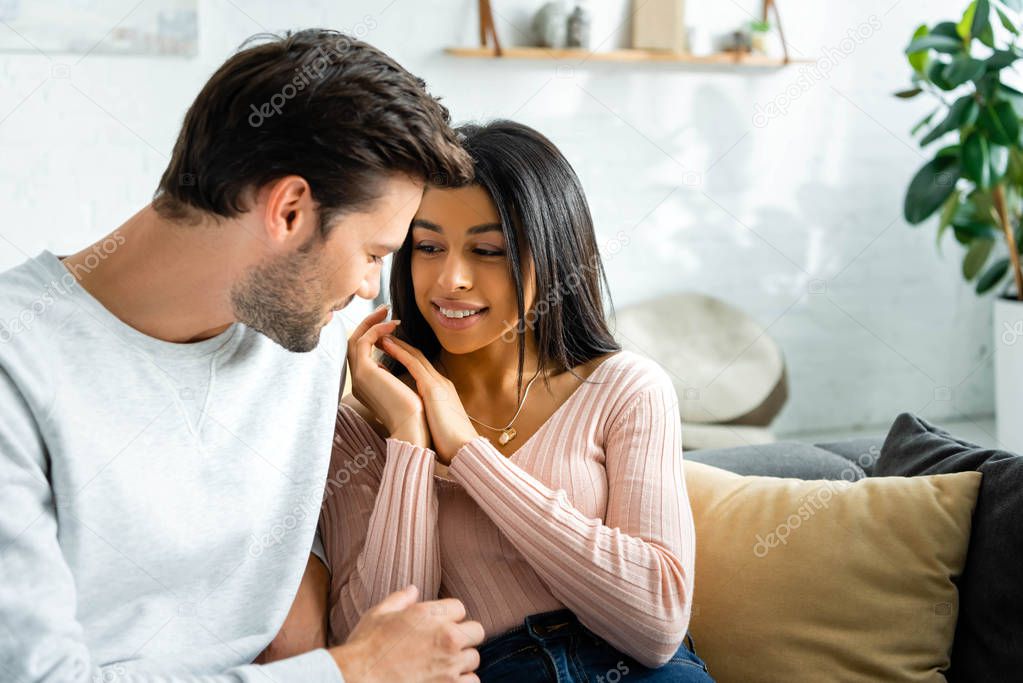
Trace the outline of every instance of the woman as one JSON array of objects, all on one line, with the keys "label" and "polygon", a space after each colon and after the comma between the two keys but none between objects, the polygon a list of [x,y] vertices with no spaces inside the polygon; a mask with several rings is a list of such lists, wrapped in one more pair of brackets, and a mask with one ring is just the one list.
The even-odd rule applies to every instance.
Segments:
[{"label": "woman", "polygon": [[[394,321],[380,308],[355,329],[348,348],[354,391],[340,406],[328,489],[319,527],[330,571],[327,642],[341,643],[366,610],[394,591],[414,583],[423,599],[457,597],[488,632],[477,674],[482,681],[585,681],[627,678],[637,681],[711,681],[702,661],[683,643],[690,617],[693,590],[694,528],[683,475],[678,405],[671,381],[655,363],[619,349],[603,315],[602,284],[606,286],[588,207],[577,178],[567,161],[544,136],[518,123],[498,122],[459,129],[476,168],[474,185],[453,189],[428,188],[405,243],[394,258],[391,285]],[[374,358],[374,348],[384,351],[383,365]]]}]

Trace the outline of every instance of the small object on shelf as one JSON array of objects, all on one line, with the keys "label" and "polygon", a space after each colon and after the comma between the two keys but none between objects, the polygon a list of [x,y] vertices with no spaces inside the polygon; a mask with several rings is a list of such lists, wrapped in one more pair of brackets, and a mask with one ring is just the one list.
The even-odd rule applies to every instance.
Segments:
[{"label": "small object on shelf", "polygon": [[766,21],[751,21],[750,26],[751,48],[754,53],[763,55],[768,53],[768,46],[767,44],[771,29],[770,23]]},{"label": "small object on shelf", "polygon": [[680,53],[686,51],[686,29],[683,16],[684,0],[633,0],[633,48],[657,50],[668,50]]},{"label": "small object on shelf", "polygon": [[725,44],[724,48],[726,52],[747,53],[752,52],[752,40],[749,32],[740,29],[735,31],[730,34],[728,39]]},{"label": "small object on shelf", "polygon": [[698,26],[692,26],[687,28],[687,47],[690,54],[701,57],[713,55],[714,51],[713,40],[711,34],[706,28]]},{"label": "small object on shelf", "polygon": [[589,48],[590,44],[592,17],[587,4],[584,0],[577,0],[576,4],[574,9],[568,18],[567,29],[567,47],[572,48]]},{"label": "small object on shelf", "polygon": [[568,17],[564,2],[560,0],[552,0],[542,6],[537,12],[533,20],[533,29],[539,45],[543,47],[564,48],[567,37],[567,23]]}]

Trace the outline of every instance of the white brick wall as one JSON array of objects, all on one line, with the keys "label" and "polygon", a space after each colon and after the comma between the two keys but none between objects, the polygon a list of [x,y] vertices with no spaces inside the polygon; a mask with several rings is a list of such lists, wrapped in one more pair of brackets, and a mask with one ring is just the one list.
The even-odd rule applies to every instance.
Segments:
[{"label": "white brick wall", "polygon": [[[603,243],[626,230],[630,243],[609,258],[608,269],[617,305],[623,306],[666,291],[698,290],[718,295],[750,311],[782,343],[791,369],[791,398],[776,426],[784,433],[887,424],[897,411],[914,410],[939,420],[992,412],[990,301],[975,298],[957,276],[959,246],[946,242],[944,259],[935,253],[933,225],[910,230],[901,219],[902,193],[914,170],[926,159],[906,132],[928,110],[923,102],[902,102],[889,95],[909,80],[901,50],[916,23],[958,16],[966,1],[880,0],[846,3],[782,0],[785,26],[799,57],[829,55],[830,77],[808,83],[804,66],[764,73],[692,70],[663,65],[595,63],[557,71],[554,63],[459,60],[441,55],[440,47],[474,41],[474,1],[359,0],[342,3],[308,0],[201,0],[199,58],[188,59],[26,54],[0,56],[0,199],[5,211],[0,233],[0,267],[8,267],[43,248],[66,252],[105,234],[149,200],[188,104],[211,71],[254,31],[318,25],[360,32],[427,80],[460,120],[508,116],[535,126],[560,145],[583,179]],[[536,1],[494,0],[506,41],[518,43]],[[724,3],[712,10],[690,2],[709,25],[728,26],[749,18],[736,3]],[[791,101],[785,116],[754,121],[754,113],[788,91]],[[862,30],[859,43],[842,42],[849,30]]]}]

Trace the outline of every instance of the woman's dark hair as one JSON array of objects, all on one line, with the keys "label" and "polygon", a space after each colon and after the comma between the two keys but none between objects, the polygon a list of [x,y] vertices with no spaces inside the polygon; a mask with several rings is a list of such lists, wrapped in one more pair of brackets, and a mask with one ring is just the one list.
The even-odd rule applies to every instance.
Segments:
[{"label": "woman's dark hair", "polygon": [[[609,330],[601,298],[608,293],[608,283],[598,250],[592,219],[579,179],[565,157],[544,135],[524,125],[502,119],[483,125],[466,125],[455,129],[474,164],[473,183],[487,191],[498,211],[507,249],[509,269],[514,283],[518,307],[518,368],[521,387],[525,350],[522,335],[533,333],[541,368],[569,371],[586,361],[621,349]],[[432,330],[417,308],[411,274],[412,232],[393,258],[390,285],[393,317],[403,322],[395,333],[433,359],[440,352],[440,344]],[[536,282],[534,306],[527,314],[524,297],[525,263],[532,262]],[[392,373],[401,374],[404,368],[387,355],[383,362]]]},{"label": "woman's dark hair", "polygon": [[430,183],[457,184],[471,177],[471,163],[454,136],[447,109],[426,91],[424,83],[378,49],[340,33],[323,29],[308,29],[279,36],[261,34],[251,38],[211,76],[187,112],[171,158],[156,191],[153,207],[166,219],[193,220],[200,212],[229,219],[245,210],[246,191],[292,173],[305,178],[320,209],[321,230],[326,233],[331,218],[346,211],[357,209],[376,199],[380,181],[389,173],[402,172]]}]

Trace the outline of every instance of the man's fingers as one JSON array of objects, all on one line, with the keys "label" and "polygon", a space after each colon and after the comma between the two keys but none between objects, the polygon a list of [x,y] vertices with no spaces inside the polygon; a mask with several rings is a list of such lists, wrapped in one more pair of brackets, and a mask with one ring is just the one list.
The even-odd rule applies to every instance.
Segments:
[{"label": "man's fingers", "polygon": [[458,623],[465,619],[466,615],[465,608],[463,604],[460,600],[452,598],[423,602],[424,607],[428,608],[430,614],[445,619]]},{"label": "man's fingers", "polygon": [[464,647],[474,647],[482,644],[485,638],[485,633],[481,623],[474,621],[466,621],[458,624],[458,629],[465,639]]},{"label": "man's fingers", "polygon": [[480,662],[480,655],[476,649],[467,649],[458,655],[459,663],[458,673],[465,674],[475,672],[479,666]]},{"label": "man's fingers", "polygon": [[398,612],[412,606],[416,601],[418,597],[418,590],[413,584],[404,589],[390,594],[372,609],[378,614],[387,613]]}]

